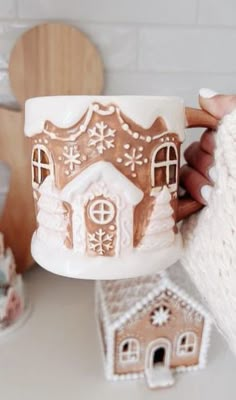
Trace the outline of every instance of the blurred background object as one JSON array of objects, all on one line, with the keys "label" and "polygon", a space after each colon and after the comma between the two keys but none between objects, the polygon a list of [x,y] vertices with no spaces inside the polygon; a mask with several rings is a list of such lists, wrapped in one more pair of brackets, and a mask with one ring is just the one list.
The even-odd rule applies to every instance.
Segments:
[{"label": "blurred background object", "polygon": [[3,235],[0,231],[0,337],[18,327],[19,323],[23,322],[23,318],[25,309],[25,303],[24,288],[23,281],[21,275],[16,273],[16,268],[14,256],[10,248],[5,249],[4,244],[4,240]]},{"label": "blurred background object", "polygon": [[0,218],[4,207],[7,195],[9,190],[10,180],[10,170],[9,166],[5,163],[1,161],[0,162]]},{"label": "blurred background object", "polygon": [[[10,331],[16,327],[16,322],[20,321],[24,311],[25,305],[23,281],[21,276],[16,273],[16,268],[14,256],[10,248],[5,249],[3,235],[0,231],[0,336]],[[0,217],[3,211],[9,190],[10,182],[10,167],[5,163],[0,160]]]}]

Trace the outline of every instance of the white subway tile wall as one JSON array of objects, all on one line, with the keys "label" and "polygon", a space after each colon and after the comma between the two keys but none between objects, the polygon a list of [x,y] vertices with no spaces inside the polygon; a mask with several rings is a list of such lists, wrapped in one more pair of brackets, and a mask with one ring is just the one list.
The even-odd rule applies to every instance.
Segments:
[{"label": "white subway tile wall", "polygon": [[0,18],[13,18],[17,16],[17,5],[16,1],[18,0],[1,0],[0,3]]},{"label": "white subway tile wall", "polygon": [[127,23],[135,23],[187,24],[195,23],[196,18],[197,0],[179,0],[175,1],[171,0],[93,0],[40,0],[36,1],[28,0],[18,0],[18,10],[20,18],[39,18],[62,19],[66,18],[71,19],[81,19],[89,21],[104,23],[104,22]]},{"label": "white subway tile wall", "polygon": [[235,0],[199,0],[199,4],[198,23],[208,25],[225,26],[235,26],[235,13],[236,7]]},{"label": "white subway tile wall", "polygon": [[15,41],[20,34],[33,25],[49,20],[63,20],[78,27],[90,37],[101,52],[105,66],[105,94],[139,94],[178,95],[184,98],[187,104],[196,106],[199,87],[210,87],[220,92],[236,92],[236,54],[234,50],[236,41],[236,0],[228,0],[97,0],[0,0],[0,103],[14,103],[14,95],[11,93],[7,70],[10,51]]}]

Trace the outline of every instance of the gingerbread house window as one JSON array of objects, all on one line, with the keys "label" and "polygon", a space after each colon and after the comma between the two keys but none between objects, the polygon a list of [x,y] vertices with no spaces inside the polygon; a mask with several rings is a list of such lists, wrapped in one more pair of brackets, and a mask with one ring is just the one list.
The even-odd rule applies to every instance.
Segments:
[{"label": "gingerbread house window", "polygon": [[113,219],[115,214],[115,210],[114,206],[110,201],[103,199],[97,199],[92,202],[89,207],[89,216],[92,221],[96,224],[104,225],[110,223]]},{"label": "gingerbread house window", "polygon": [[193,354],[196,352],[197,344],[197,337],[195,333],[193,332],[185,332],[179,336],[177,343],[177,355],[180,356],[192,355]]},{"label": "gingerbread house window", "polygon": [[41,145],[36,145],[33,150],[32,155],[32,172],[33,182],[35,185],[39,185],[44,181],[46,177],[52,173],[52,163],[51,156],[46,147],[45,147]]},{"label": "gingerbread house window", "polygon": [[120,343],[119,350],[119,361],[122,363],[134,363],[138,361],[140,357],[140,345],[138,340],[134,338],[128,338],[130,339],[126,339]]},{"label": "gingerbread house window", "polygon": [[175,191],[177,188],[178,159],[178,155],[176,145],[173,143],[166,143],[156,148],[153,154],[152,160],[151,175],[151,179],[152,187],[161,188],[166,184],[170,190]]}]

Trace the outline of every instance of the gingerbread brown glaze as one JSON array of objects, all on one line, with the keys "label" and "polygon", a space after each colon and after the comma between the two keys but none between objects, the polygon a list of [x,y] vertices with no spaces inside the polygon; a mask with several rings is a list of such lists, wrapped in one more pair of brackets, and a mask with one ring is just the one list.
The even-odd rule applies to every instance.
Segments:
[{"label": "gingerbread brown glaze", "polygon": [[[137,317],[132,320],[122,328],[116,331],[115,340],[114,370],[115,374],[122,374],[143,372],[145,368],[146,358],[150,358],[148,354],[149,350],[148,349],[151,342],[155,341],[158,337],[167,339],[172,344],[173,348],[170,361],[170,368],[176,368],[183,365],[188,366],[193,366],[198,364],[199,360],[199,355],[201,348],[201,343],[204,320],[203,318],[198,321],[191,319],[186,319],[186,311],[182,307],[177,308],[174,300],[165,293],[163,293],[159,296],[162,300],[156,299],[154,304],[150,307],[142,311],[142,316]],[[119,360],[120,344],[126,339],[133,337],[139,341],[142,350],[140,358],[137,363],[129,364],[121,364]],[[182,356],[177,355],[176,350],[177,343],[176,338],[185,332],[193,332],[198,338],[196,349],[193,354]],[[151,313],[161,305],[167,307],[170,313],[170,319],[168,323],[157,327],[151,323]]]},{"label": "gingerbread brown glaze", "polygon": [[[32,145],[33,175],[33,185],[36,191],[49,175],[53,176],[56,191],[61,192],[71,182],[78,177],[92,165],[102,161],[110,163],[130,182],[143,193],[143,199],[129,212],[133,213],[133,236],[131,240],[132,247],[139,246],[145,234],[147,227],[151,221],[157,194],[165,187],[169,188],[170,198],[169,202],[172,208],[172,217],[175,217],[177,210],[177,192],[180,151],[180,142],[178,134],[174,132],[169,132],[163,119],[159,116],[148,130],[138,125],[127,116],[114,104],[102,105],[95,102],[76,124],[66,129],[58,127],[49,121],[45,122],[44,130],[31,138]],[[114,199],[105,197],[100,193],[84,203],[84,217],[86,229],[86,253],[90,256],[98,255],[111,256],[116,255],[120,252],[115,250],[117,246],[117,230],[119,205],[114,203]],[[113,209],[113,217],[108,223],[96,224],[89,214],[90,202],[103,199],[103,207],[108,207],[106,201],[110,202],[110,209]],[[65,243],[67,248],[72,248],[77,239],[73,233],[73,218],[75,214],[70,205],[65,208],[67,212],[67,233]],[[104,248],[99,249],[90,241],[99,237],[96,235],[101,227],[100,234],[109,239]],[[39,178],[38,160],[44,165]],[[119,190],[121,194],[126,189],[120,185]],[[175,225],[167,229],[176,231]]]}]

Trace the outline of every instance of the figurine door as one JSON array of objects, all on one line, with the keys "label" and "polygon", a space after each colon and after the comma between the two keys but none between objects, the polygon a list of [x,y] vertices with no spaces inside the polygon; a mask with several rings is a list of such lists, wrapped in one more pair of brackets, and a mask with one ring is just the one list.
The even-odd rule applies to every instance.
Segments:
[{"label": "figurine door", "polygon": [[165,338],[160,338],[150,343],[147,350],[146,361],[146,369],[148,370],[152,370],[159,365],[160,365],[164,366],[168,368],[170,366],[171,352],[171,344],[169,340]]}]

